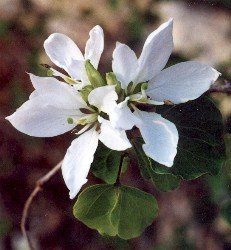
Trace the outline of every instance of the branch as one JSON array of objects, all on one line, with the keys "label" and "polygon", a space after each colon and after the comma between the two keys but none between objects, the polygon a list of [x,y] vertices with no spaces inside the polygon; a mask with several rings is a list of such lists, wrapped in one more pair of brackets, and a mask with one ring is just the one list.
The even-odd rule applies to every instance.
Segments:
[{"label": "branch", "polygon": [[30,238],[26,229],[26,223],[28,215],[29,209],[34,199],[37,195],[42,189],[42,187],[52,176],[56,174],[61,167],[63,160],[62,160],[44,176],[37,180],[36,185],[33,191],[28,198],[24,205],[21,222],[21,230],[23,235],[27,241],[30,249],[33,250],[35,249]]},{"label": "branch", "polygon": [[224,93],[230,95],[231,95],[231,82],[227,81],[223,81],[225,82],[222,84],[218,84],[220,85],[216,84],[212,85],[208,91],[210,93]]}]

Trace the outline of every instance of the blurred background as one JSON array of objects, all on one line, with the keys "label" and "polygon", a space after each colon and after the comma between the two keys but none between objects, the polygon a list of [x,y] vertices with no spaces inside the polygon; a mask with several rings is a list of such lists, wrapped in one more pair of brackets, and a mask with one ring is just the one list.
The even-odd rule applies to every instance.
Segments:
[{"label": "blurred background", "polygon": [[[223,85],[230,83],[231,79],[231,0],[225,0],[181,1],[121,0],[0,0],[0,137],[1,141],[0,152],[0,249],[10,249],[23,250],[27,249],[20,231],[20,222],[24,203],[34,187],[36,181],[62,159],[74,136],[70,133],[56,137],[43,139],[30,137],[19,132],[10,125],[4,118],[14,112],[17,107],[27,100],[29,95],[33,90],[26,71],[42,76],[47,74],[39,63],[46,63],[51,64],[43,49],[43,42],[52,32],[61,32],[71,37],[83,52],[90,29],[97,24],[101,25],[105,32],[105,49],[100,64],[100,70],[104,72],[111,71],[111,57],[116,41],[126,43],[139,55],[147,35],[170,17],[174,17],[174,52],[170,59],[170,64],[188,60],[198,60],[213,66],[223,74],[219,79],[218,84]],[[89,229],[75,219],[72,213],[72,207],[75,201],[69,200],[68,191],[59,172],[45,185],[43,190],[35,199],[30,210],[27,227],[38,249],[64,250],[62,249],[153,249],[157,250],[172,249],[231,249],[231,206],[229,202],[231,190],[231,96],[225,93],[214,93],[213,96],[223,116],[225,127],[225,137],[227,149],[227,161],[221,174],[215,177],[202,177],[194,181],[182,182],[180,187],[176,190],[168,193],[159,192],[149,183],[143,181],[136,166],[131,166],[124,179],[126,184],[136,186],[154,194],[158,201],[160,208],[160,215],[151,226],[139,237],[128,241],[100,236],[97,232]],[[90,175],[90,184],[100,181]]]}]

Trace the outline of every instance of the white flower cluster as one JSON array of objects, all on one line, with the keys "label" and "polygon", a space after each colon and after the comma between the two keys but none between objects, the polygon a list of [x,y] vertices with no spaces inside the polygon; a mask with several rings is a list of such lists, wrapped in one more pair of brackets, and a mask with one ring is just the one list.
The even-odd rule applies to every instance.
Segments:
[{"label": "white flower cluster", "polygon": [[189,61],[177,64],[163,70],[173,49],[173,41],[172,34],[173,20],[171,19],[149,35],[139,58],[126,44],[117,43],[113,53],[112,72],[107,74],[106,81],[97,70],[98,65],[104,46],[104,35],[101,26],[95,26],[89,33],[90,37],[86,44],[84,56],[75,43],[66,35],[57,33],[51,34],[44,43],[45,51],[53,63],[67,72],[67,76],[49,67],[50,77],[40,77],[30,74],[31,81],[35,89],[28,100],[17,111],[7,118],[17,130],[29,135],[40,137],[50,137],[62,134],[75,128],[79,128],[78,137],[74,139],[65,156],[62,166],[62,172],[64,180],[70,192],[70,198],[74,198],[85,183],[99,140],[111,150],[124,151],[132,146],[125,132],[137,126],[144,141],[143,149],[147,156],[168,167],[172,166],[177,151],[178,137],[178,132],[174,124],[154,112],[141,111],[138,104],[161,105],[167,102],[175,104],[186,102],[197,98],[210,88],[211,84],[218,78],[219,73],[211,67],[198,62]]}]

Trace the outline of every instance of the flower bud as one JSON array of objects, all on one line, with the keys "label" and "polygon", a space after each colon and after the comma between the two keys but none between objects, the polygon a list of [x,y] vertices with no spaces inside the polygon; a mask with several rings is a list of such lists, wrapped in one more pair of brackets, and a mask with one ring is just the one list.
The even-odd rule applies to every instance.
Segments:
[{"label": "flower bud", "polygon": [[116,85],[115,89],[118,95],[120,93],[121,89],[121,85],[120,83],[116,78],[115,74],[112,72],[108,72],[110,73],[106,73],[106,80],[108,85]]},{"label": "flower bud", "polygon": [[93,87],[94,88],[100,87],[106,85],[106,84],[103,78],[99,72],[99,71],[94,68],[90,61],[91,60],[86,60],[85,65],[86,72],[89,80],[91,84]]},{"label": "flower bud", "polygon": [[88,101],[88,97],[89,93],[95,88],[91,85],[86,85],[88,86],[83,87],[80,92],[81,95],[84,101],[87,102]]}]

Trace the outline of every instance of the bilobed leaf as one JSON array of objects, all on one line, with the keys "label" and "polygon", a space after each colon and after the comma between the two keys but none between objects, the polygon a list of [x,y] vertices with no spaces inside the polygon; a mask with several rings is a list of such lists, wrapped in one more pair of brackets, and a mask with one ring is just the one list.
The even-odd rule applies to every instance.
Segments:
[{"label": "bilobed leaf", "polygon": [[119,169],[120,162],[121,156],[121,152],[112,150],[108,148],[101,143],[100,143],[96,151],[94,158],[94,160],[91,166],[91,170],[95,176],[101,179],[107,183],[110,184],[114,184],[116,181]]},{"label": "bilobed leaf", "polygon": [[142,139],[140,138],[136,138],[132,140],[133,150],[134,148],[137,157],[138,163],[138,165],[140,169],[141,175],[146,179],[151,179],[150,173],[151,163],[149,159],[144,152],[142,148],[142,144],[144,143]]},{"label": "bilobed leaf", "polygon": [[79,196],[73,210],[75,217],[81,221],[90,228],[95,229],[102,235],[116,236],[116,235],[123,239],[130,239],[139,236],[144,230],[148,226],[152,223],[158,212],[158,206],[156,200],[152,195],[135,188],[126,186],[119,186],[104,184],[92,186],[84,190]]},{"label": "bilobed leaf", "polygon": [[74,206],[73,211],[75,217],[81,221],[90,228],[95,229],[101,234],[106,234],[110,236],[115,236],[117,232],[116,228],[112,225],[110,213],[112,209],[116,203],[118,198],[113,185],[101,184],[103,185],[97,185],[89,187],[82,191],[79,196]]},{"label": "bilobed leaf", "polygon": [[172,174],[167,167],[159,165],[161,166],[157,167],[155,163],[155,162],[146,156],[142,148],[143,140],[140,139],[142,138],[136,138],[133,142],[133,146],[137,156],[138,162],[142,176],[147,179],[151,179],[152,181],[156,187],[158,189],[165,192],[168,191],[173,190],[178,187],[180,183],[180,179],[179,177]]},{"label": "bilobed leaf", "polygon": [[[209,173],[214,175],[218,174],[225,158],[225,150],[223,136],[223,127],[221,114],[212,101],[207,96],[202,96],[201,98],[182,104],[174,106],[167,106],[157,107],[157,112],[161,114],[165,118],[173,122],[177,127],[179,134],[179,140],[177,152],[174,162],[174,164],[171,168],[171,173],[180,176],[184,179],[194,179],[206,173]],[[161,165],[155,162],[156,167]]]},{"label": "bilobed leaf", "polygon": [[179,185],[180,183],[180,179],[176,176],[172,174],[168,173],[164,174],[158,174],[153,171],[151,177],[156,187],[160,190],[165,192],[176,189]]}]

